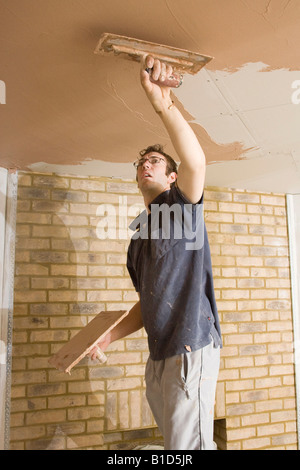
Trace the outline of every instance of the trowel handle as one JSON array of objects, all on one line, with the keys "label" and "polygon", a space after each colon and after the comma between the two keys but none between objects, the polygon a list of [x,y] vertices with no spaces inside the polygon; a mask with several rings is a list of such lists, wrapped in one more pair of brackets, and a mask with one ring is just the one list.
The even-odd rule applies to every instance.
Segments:
[{"label": "trowel handle", "polygon": [[146,72],[149,73],[150,77],[150,81],[155,84],[157,84],[161,86],[165,86],[173,88],[177,88],[180,87],[183,82],[183,76],[181,75],[174,74],[169,77],[163,81],[156,80],[158,81],[156,81],[151,78],[152,68],[145,68]]},{"label": "trowel handle", "polygon": [[107,357],[102,350],[98,347],[97,350],[97,358],[101,363],[105,363],[107,361]]}]

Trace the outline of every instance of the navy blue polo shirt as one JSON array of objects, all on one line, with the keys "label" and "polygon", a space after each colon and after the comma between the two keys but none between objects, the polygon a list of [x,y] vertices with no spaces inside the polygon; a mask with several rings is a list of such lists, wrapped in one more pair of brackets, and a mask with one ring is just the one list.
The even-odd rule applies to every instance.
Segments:
[{"label": "navy blue polo shirt", "polygon": [[221,333],[214,291],[210,250],[208,241],[203,212],[203,196],[198,204],[190,204],[175,184],[171,189],[160,194],[149,206],[150,214],[145,211],[132,222],[130,228],[135,231],[130,242],[127,258],[127,267],[136,290],[140,295],[141,308],[143,323],[148,336],[150,356],[153,360],[160,360],[175,355],[197,350],[209,344],[212,335],[215,345],[221,345]]}]

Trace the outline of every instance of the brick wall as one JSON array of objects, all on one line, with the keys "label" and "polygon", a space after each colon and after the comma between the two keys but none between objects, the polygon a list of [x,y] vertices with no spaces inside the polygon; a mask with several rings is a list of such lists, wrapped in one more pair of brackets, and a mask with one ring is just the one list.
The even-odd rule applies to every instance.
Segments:
[{"label": "brick wall", "polygon": [[[107,364],[99,366],[87,358],[74,368],[70,377],[48,366],[48,357],[101,310],[129,309],[137,299],[125,266],[128,241],[126,227],[143,202],[134,182],[103,178],[84,178],[46,174],[20,173],[19,179],[15,284],[11,432],[11,449],[104,449],[130,447],[144,442],[157,441],[160,437],[144,396],[144,365],[148,355],[146,334],[142,331],[110,345]],[[205,194],[205,214],[212,252],[217,300],[221,318],[224,344],[216,405],[216,438],[221,448],[236,449],[279,448],[295,448],[297,442],[288,244],[284,196],[214,188],[207,188]],[[115,239],[101,239],[104,218],[111,227],[118,227]]]},{"label": "brick wall", "polygon": [[218,428],[222,431],[221,444],[229,449],[243,450],[256,449],[295,449],[297,441],[293,352],[293,336],[288,241],[286,211],[286,201],[284,195],[257,193],[234,190],[222,190],[215,188],[206,191],[206,220],[212,252],[218,308],[220,312],[224,344],[218,387],[219,397],[219,415],[225,415]]}]

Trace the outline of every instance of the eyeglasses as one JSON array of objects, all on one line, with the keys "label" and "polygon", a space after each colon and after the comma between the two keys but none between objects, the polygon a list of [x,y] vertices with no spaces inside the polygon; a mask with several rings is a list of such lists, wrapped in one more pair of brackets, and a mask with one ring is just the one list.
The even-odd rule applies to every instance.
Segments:
[{"label": "eyeglasses", "polygon": [[166,163],[166,161],[163,157],[155,156],[151,156],[146,158],[141,158],[135,161],[133,164],[136,169],[142,166],[147,160],[152,165],[157,165],[161,163],[162,162]]}]

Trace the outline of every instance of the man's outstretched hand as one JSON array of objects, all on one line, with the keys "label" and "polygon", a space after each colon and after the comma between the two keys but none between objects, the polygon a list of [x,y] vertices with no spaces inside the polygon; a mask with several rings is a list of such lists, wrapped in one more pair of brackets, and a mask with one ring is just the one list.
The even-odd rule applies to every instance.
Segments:
[{"label": "man's outstretched hand", "polygon": [[[172,74],[173,72],[172,66],[169,65],[149,55],[143,58],[142,63],[140,75],[141,79],[141,83],[150,102],[154,108],[156,112],[161,112],[168,108],[172,103],[170,95],[171,88],[169,86],[165,86],[164,83]],[[153,83],[150,79],[150,74],[145,69],[151,69],[151,79],[158,83]]]}]

